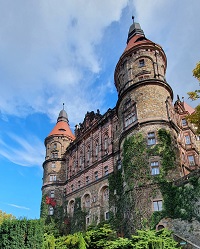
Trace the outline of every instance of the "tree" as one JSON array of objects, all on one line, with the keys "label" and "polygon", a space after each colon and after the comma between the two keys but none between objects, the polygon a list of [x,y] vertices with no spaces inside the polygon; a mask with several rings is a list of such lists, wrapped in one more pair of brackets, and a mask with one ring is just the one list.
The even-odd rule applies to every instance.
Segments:
[{"label": "tree", "polygon": [[[195,108],[195,112],[190,115],[189,115],[187,119],[197,127],[196,133],[199,134],[200,134],[200,104]],[[199,61],[193,71],[193,75],[199,82],[199,86],[200,84],[200,63]],[[200,90],[198,89],[192,92],[188,92],[189,98],[193,100],[196,100],[200,98]]]},{"label": "tree", "polygon": [[11,214],[8,214],[4,212],[1,210],[0,211],[0,225],[6,220],[12,220],[17,218]]}]

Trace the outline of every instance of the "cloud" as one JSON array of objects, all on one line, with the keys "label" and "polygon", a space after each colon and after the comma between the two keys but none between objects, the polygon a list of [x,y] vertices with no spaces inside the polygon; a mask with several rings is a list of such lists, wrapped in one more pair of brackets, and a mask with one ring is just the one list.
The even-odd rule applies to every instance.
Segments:
[{"label": "cloud", "polygon": [[30,208],[22,206],[21,206],[14,204],[7,204],[7,205],[20,209],[30,210]]},{"label": "cloud", "polygon": [[[134,3],[137,16],[137,21],[139,21],[146,35],[146,37],[161,45],[166,53],[168,61],[167,76],[167,82],[171,85],[175,95],[179,93],[180,97],[184,96],[187,100],[187,92],[198,88],[198,83],[192,76],[192,71],[196,64],[200,59],[199,54],[200,44],[199,46],[200,34],[199,29],[200,17],[199,13],[200,3],[198,0],[194,0],[191,5],[187,0],[170,1],[166,0],[154,0],[150,1],[140,0],[135,0]],[[188,103],[195,106],[198,103],[192,102]]]},{"label": "cloud", "polygon": [[12,133],[8,133],[6,137],[7,137],[6,140],[0,139],[0,155],[6,158],[10,161],[16,164],[23,166],[41,166],[45,156],[45,149],[43,144],[37,137],[29,135],[27,135],[25,139]]},{"label": "cloud", "polygon": [[[21,0],[16,3],[11,0],[5,1],[0,1],[0,21],[2,24],[0,27],[0,68],[1,90],[4,94],[0,97],[0,109],[2,114],[7,114],[16,115],[22,117],[34,112],[41,112],[46,113],[55,119],[63,101],[69,109],[69,116],[76,123],[85,112],[102,103],[91,101],[90,95],[87,94],[89,87],[93,87],[95,92],[95,86],[92,82],[94,76],[101,72],[101,60],[96,50],[97,46],[101,42],[105,29],[112,23],[119,20],[123,9],[128,4],[128,0],[122,0],[98,1],[88,0],[86,5],[84,1],[77,0],[73,1],[55,0],[50,1],[42,0],[31,1]],[[74,117],[73,113],[80,109],[80,105],[82,107],[78,114]]]}]

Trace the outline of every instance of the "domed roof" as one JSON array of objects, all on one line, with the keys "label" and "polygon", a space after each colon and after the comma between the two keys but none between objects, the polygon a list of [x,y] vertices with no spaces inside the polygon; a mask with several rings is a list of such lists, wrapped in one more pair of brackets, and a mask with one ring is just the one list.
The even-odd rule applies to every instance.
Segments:
[{"label": "domed roof", "polygon": [[58,117],[57,122],[55,126],[48,136],[48,137],[54,135],[62,135],[67,137],[72,140],[76,139],[75,138],[75,137],[72,132],[69,125],[68,117],[66,112],[63,107],[63,109],[60,112]]}]

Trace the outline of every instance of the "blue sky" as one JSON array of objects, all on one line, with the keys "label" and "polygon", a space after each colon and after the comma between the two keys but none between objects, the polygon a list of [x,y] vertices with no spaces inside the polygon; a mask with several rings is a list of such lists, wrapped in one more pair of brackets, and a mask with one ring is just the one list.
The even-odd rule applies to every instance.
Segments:
[{"label": "blue sky", "polygon": [[[117,95],[114,85],[113,74],[115,66],[126,45],[127,34],[132,21],[131,16],[135,15],[135,21],[139,22],[147,38],[161,45],[165,51],[168,59],[167,80],[174,91],[174,97],[178,94],[187,100],[187,92],[198,87],[198,83],[192,76],[192,70],[200,59],[200,17],[199,13],[200,1],[176,0],[172,1],[164,0],[99,0],[75,1],[17,0],[0,0],[0,82],[1,86],[0,99],[0,209],[17,217],[39,218],[40,209],[42,178],[42,165],[45,155],[44,139],[50,132],[55,124],[59,112],[62,108],[62,103],[65,103],[65,108],[68,114],[72,131],[76,123],[82,122],[86,112],[99,109],[101,113],[116,105]],[[187,102],[194,107],[198,102]]]}]

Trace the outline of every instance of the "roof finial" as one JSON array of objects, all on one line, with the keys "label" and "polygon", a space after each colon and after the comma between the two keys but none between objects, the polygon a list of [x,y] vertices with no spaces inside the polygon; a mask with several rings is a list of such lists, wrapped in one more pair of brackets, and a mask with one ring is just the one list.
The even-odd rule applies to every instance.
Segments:
[{"label": "roof finial", "polygon": [[64,109],[64,102],[63,104],[63,111]]},{"label": "roof finial", "polygon": [[133,24],[134,22],[134,16],[132,16]]}]

